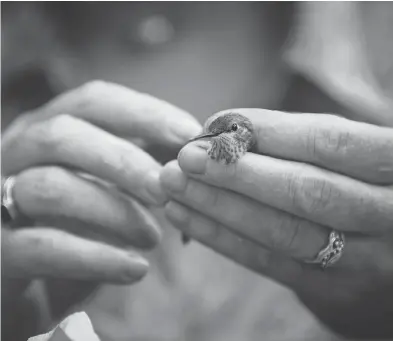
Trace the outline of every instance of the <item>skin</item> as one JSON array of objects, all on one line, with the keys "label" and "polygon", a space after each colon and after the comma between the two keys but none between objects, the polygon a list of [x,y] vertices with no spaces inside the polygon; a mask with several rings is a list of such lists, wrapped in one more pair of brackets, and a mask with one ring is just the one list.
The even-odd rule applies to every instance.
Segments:
[{"label": "skin", "polygon": [[[43,68],[51,77],[55,74],[59,83],[67,89],[75,88],[93,79],[111,80],[137,90],[153,94],[190,112],[202,122],[214,111],[241,103],[249,105],[273,106],[277,104],[287,84],[287,71],[280,63],[280,48],[285,39],[290,23],[288,11],[280,10],[293,5],[260,4],[256,7],[241,3],[205,3],[191,2],[186,5],[152,3],[148,6],[134,2],[117,3],[85,3],[81,6],[54,6],[57,15],[48,19],[58,25],[66,35],[64,58],[56,54],[52,64],[50,52],[39,50]],[[206,316],[208,311],[199,299],[191,305],[181,292],[196,291],[190,298],[205,296],[212,284],[206,285],[195,282],[192,287],[186,282],[177,283],[179,290],[172,291],[173,284],[156,281],[156,271],[152,270],[140,285],[124,286],[103,286],[88,308],[84,299],[82,309],[87,310],[94,324],[107,339],[114,340],[119,333],[125,337],[155,334],[151,338],[173,338],[172,332],[167,330],[167,323],[157,316],[157,328],[151,328],[151,320],[162,311],[172,311],[168,317],[180,329],[187,328],[195,319],[184,317],[183,308],[199,309],[199,316]],[[176,31],[173,42],[155,47],[146,46],[129,38],[137,29],[140,21],[158,12],[172,19],[172,13],[181,18],[180,26],[174,21]],[[182,264],[179,275],[188,277],[185,269],[192,262],[205,270],[219,265],[220,260],[212,254],[211,259],[204,261],[209,250],[201,249],[202,257],[180,252],[185,249],[179,245],[177,235],[164,220],[163,227],[175,234],[169,242],[164,238],[165,256],[158,259],[169,259],[171,269],[177,269]],[[13,45],[20,48],[20,44],[7,45],[11,62],[15,65],[21,55],[24,59],[28,51],[35,53],[37,44],[24,46],[21,53],[15,52]],[[199,125],[197,131],[192,131],[177,145],[178,149],[169,154],[168,144],[157,143],[167,155],[166,160],[175,159],[181,146],[201,130]],[[39,39],[54,32],[54,43],[48,45],[57,48],[64,40],[44,21],[43,29],[35,33]],[[25,21],[23,14],[17,22],[13,16],[8,16],[8,27],[13,26],[24,32],[31,33],[31,21]],[[8,129],[7,123],[11,123],[23,110],[2,108],[2,128]],[[58,276],[61,287],[53,290],[53,297],[59,297],[58,292],[64,293],[72,289],[66,274]],[[12,104],[24,103],[26,98],[40,96],[30,91],[36,86],[27,85],[23,93]],[[178,122],[182,128],[175,128],[177,132],[181,132],[188,119],[167,123],[162,120],[155,120],[165,127],[172,126]],[[4,39],[5,43],[13,43],[15,35],[8,37],[9,29],[2,32],[10,39]],[[145,310],[140,309],[141,304],[152,319],[144,320]],[[128,227],[133,224],[133,216],[129,215]],[[108,104],[105,116],[113,112]],[[151,153],[159,161],[161,153]],[[124,311],[121,317],[113,314],[120,310]],[[221,328],[221,333],[232,333],[226,328]],[[195,274],[201,278],[205,277],[202,271]],[[281,334],[281,325],[273,327]],[[4,59],[4,72],[9,70]],[[83,286],[78,280],[73,286]],[[55,90],[63,91],[64,87],[57,88],[55,83]],[[135,299],[140,301],[133,310]],[[120,115],[116,115],[115,121],[120,120]],[[189,332],[195,334],[192,325]],[[87,27],[85,18],[90,18]],[[112,97],[104,95],[106,101]],[[290,299],[283,299],[285,305]],[[203,333],[209,333],[204,326]],[[29,13],[25,8],[20,12]],[[23,340],[33,335],[29,333]],[[265,54],[269,58],[260,58]],[[108,321],[117,321],[114,325]],[[241,328],[235,324],[232,328]],[[149,152],[154,149],[145,148]]]},{"label": "skin", "polygon": [[2,233],[2,289],[7,302],[12,303],[34,278],[91,280],[103,283],[128,284],[135,283],[145,276],[149,267],[148,261],[139,254],[139,250],[150,250],[160,241],[161,235],[159,225],[147,208],[162,205],[168,200],[159,183],[159,175],[162,165],[152,156],[130,141],[136,138],[143,141],[144,147],[159,142],[169,156],[200,130],[200,125],[187,113],[163,101],[118,85],[95,81],[58,96],[46,105],[19,117],[4,133],[2,139],[2,176],[15,175],[13,194],[19,212],[24,218],[12,228],[3,224]]},{"label": "skin", "polygon": [[[347,336],[363,338],[393,336],[390,318],[393,309],[387,300],[392,295],[393,275],[393,185],[393,129],[356,122],[330,115],[290,114],[259,109],[240,109],[235,111],[252,120],[255,129],[256,145],[255,153],[248,153],[235,164],[226,166],[210,159],[204,149],[195,142],[187,145],[179,152],[178,160],[168,163],[161,173],[161,182],[171,198],[165,209],[168,219],[183,233],[255,272],[268,277],[292,289],[305,304],[324,322],[336,332]],[[304,262],[313,259],[326,244],[331,229],[346,232],[346,246],[342,257],[335,266],[324,271]]]},{"label": "skin", "polygon": [[[226,3],[224,8],[218,3],[190,3],[186,6],[188,14],[184,21],[188,23],[192,22],[191,29],[184,30],[185,37],[178,43],[173,44],[168,53],[164,47],[163,52],[141,47],[136,55],[119,43],[119,33],[140,17],[140,13],[132,9],[128,10],[121,9],[122,17],[111,11],[112,4],[100,10],[106,15],[99,17],[97,30],[93,30],[89,24],[89,30],[85,34],[86,18],[80,15],[80,7],[75,10],[74,20],[70,21],[67,12],[65,22],[70,23],[70,32],[77,32],[76,36],[81,42],[77,55],[81,57],[77,62],[82,64],[77,68],[71,64],[65,72],[65,82],[70,87],[78,86],[88,80],[97,78],[110,79],[156,95],[191,111],[203,121],[208,114],[220,108],[228,108],[234,105],[241,105],[264,107],[276,107],[286,80],[276,81],[283,72],[276,65],[280,65],[280,43],[278,37],[282,24],[291,21],[281,14],[273,15],[262,8],[246,10],[242,3]],[[117,308],[126,297],[135,297],[139,295],[132,291],[118,294],[120,288],[113,287],[101,309],[113,306]],[[116,319],[116,333],[121,320],[129,335],[131,329],[138,329],[138,322],[131,326],[130,321],[135,321],[135,314],[130,314],[129,318]],[[178,292],[167,290],[163,295],[171,297],[169,307],[177,306],[177,301],[182,299]],[[291,301],[286,297],[282,298],[280,287],[276,286],[277,304],[287,307],[282,301]],[[87,12],[89,18],[94,16],[94,9],[101,7],[98,3],[92,3]],[[305,105],[314,101],[313,94],[308,101],[302,94],[300,101]],[[159,311],[160,305],[155,298],[155,305],[150,308],[150,312]],[[272,328],[278,329],[278,335],[282,335],[282,325],[273,323]],[[220,28],[212,34],[206,34],[207,27]],[[372,44],[383,44],[384,39],[371,39]],[[190,258],[182,256],[182,262],[188,268]],[[192,259],[200,268],[202,263],[196,262],[202,258],[198,255]],[[201,246],[198,250],[203,255],[210,252]],[[149,299],[154,288],[148,287],[146,295]],[[335,112],[326,105],[321,109],[325,112]],[[190,60],[194,58],[199,61],[190,67]],[[292,311],[298,312],[303,309],[297,305]],[[3,109],[2,118],[3,128],[5,125],[3,119],[7,112]],[[266,315],[270,315],[271,307],[266,306]],[[221,261],[213,253],[209,253],[214,260]],[[78,17],[82,24],[77,27],[75,21]],[[201,288],[197,295],[203,295],[206,290]],[[195,7],[204,9],[196,15]],[[19,54],[11,53],[13,61]],[[170,250],[176,252],[176,247],[170,246]],[[151,330],[150,321],[145,330]],[[299,330],[290,332],[303,335]],[[385,56],[389,54],[377,53],[378,56]],[[269,58],[260,58],[267,53]],[[157,54],[157,58],[151,58],[152,54]],[[22,56],[27,52],[24,46]],[[137,288],[144,288],[147,282]],[[135,50],[136,46],[131,46],[131,51]],[[163,331],[158,332],[161,339]],[[261,279],[262,284],[269,282]],[[96,31],[92,40],[92,31]],[[232,333],[225,327],[226,333]],[[108,339],[113,339],[113,335],[109,335]],[[247,84],[245,88],[238,85]],[[294,320],[288,317],[283,320]],[[56,36],[56,42],[61,38]],[[266,296],[272,295],[267,291]],[[304,324],[299,320],[298,325]]]},{"label": "skin", "polygon": [[[251,121],[247,118],[239,114],[230,112],[224,115],[213,115],[207,119],[204,125],[203,132],[199,135],[191,139],[189,142],[199,141],[204,140],[209,141],[209,145],[205,147],[210,158],[219,162],[223,162],[227,165],[231,163],[235,163],[255,144],[254,133]],[[190,238],[184,234],[182,234],[182,240],[183,244],[187,244],[190,242]]]}]

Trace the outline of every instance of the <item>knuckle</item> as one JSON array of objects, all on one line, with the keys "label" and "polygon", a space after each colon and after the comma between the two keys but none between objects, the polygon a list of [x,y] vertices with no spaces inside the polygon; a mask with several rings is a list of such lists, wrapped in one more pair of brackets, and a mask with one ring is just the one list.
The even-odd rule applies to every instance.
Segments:
[{"label": "knuckle", "polygon": [[68,129],[70,125],[72,125],[74,119],[71,115],[67,114],[60,114],[53,117],[46,121],[46,128],[49,132],[51,134],[55,136],[57,136],[59,132],[61,132],[66,129]]},{"label": "knuckle", "polygon": [[331,159],[331,154],[338,154],[342,156],[345,156],[349,147],[351,143],[352,137],[350,132],[342,130],[336,127],[329,126],[321,128],[322,127],[314,128],[314,127],[310,129],[307,135],[307,145],[312,158],[312,159],[316,160],[323,161]]},{"label": "knuckle", "polygon": [[[98,156],[101,164],[110,165],[113,171],[117,175],[119,179],[125,179],[135,177],[135,173],[139,170],[135,167],[134,160],[130,157],[133,151],[126,145],[119,144],[117,147],[117,153],[109,155],[103,153]],[[127,185],[131,186],[135,186],[137,188],[143,188],[143,181],[132,181]],[[138,160],[142,163],[142,159]]]},{"label": "knuckle", "polygon": [[41,207],[47,209],[47,208],[60,205],[65,200],[64,189],[65,184],[69,181],[69,175],[67,171],[59,167],[46,167],[44,168],[30,169],[20,174],[18,178],[18,182],[21,188],[23,188],[27,198],[30,198],[35,207]]},{"label": "knuckle", "polygon": [[104,95],[108,95],[108,93],[111,87],[110,83],[100,80],[94,80],[82,85],[82,86],[79,93],[81,101],[80,105],[87,105],[91,103],[93,101],[99,99]]},{"label": "knuckle", "polygon": [[308,175],[300,169],[300,172],[291,175],[288,180],[288,188],[289,196],[292,202],[292,206],[296,212],[304,216],[305,214],[322,212],[328,209],[334,200],[334,198],[340,196],[339,192],[329,180],[316,176]]},{"label": "knuckle", "polygon": [[44,151],[49,152],[57,151],[61,145],[66,135],[74,131],[74,123],[75,119],[71,115],[65,114],[61,114],[53,117],[41,123],[37,124],[34,130],[35,137],[39,142],[39,146],[43,148]]},{"label": "knuckle", "polygon": [[295,216],[289,215],[285,215],[279,220],[277,224],[273,229],[271,239],[272,248],[282,251],[291,253],[296,250],[297,241],[302,224],[302,220]]},{"label": "knuckle", "polygon": [[94,80],[89,82],[88,82],[83,85],[75,91],[75,110],[81,114],[86,113],[90,111],[94,111],[94,106],[98,103],[102,101],[102,98],[106,98],[110,97],[108,94],[113,85],[107,82],[100,80]]},{"label": "knuckle", "polygon": [[381,182],[388,184],[393,184],[393,139],[387,141],[386,147],[381,149],[379,153],[375,153],[378,158],[375,168],[376,179],[377,179]]}]

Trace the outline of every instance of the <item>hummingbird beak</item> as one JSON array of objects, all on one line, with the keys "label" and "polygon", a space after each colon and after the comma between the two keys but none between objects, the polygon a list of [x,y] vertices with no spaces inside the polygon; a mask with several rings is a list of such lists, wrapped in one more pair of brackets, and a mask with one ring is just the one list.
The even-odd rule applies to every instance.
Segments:
[{"label": "hummingbird beak", "polygon": [[198,140],[202,139],[203,138],[207,138],[212,137],[220,135],[216,133],[210,133],[208,134],[202,134],[195,137],[189,140],[188,143]]}]

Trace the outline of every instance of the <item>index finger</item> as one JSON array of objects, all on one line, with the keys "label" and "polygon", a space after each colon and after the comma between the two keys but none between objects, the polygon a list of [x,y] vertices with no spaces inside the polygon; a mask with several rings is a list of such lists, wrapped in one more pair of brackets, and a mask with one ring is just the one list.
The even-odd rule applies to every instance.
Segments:
[{"label": "index finger", "polygon": [[[381,127],[370,124],[353,121],[333,115],[323,114],[292,114],[283,112],[260,109],[230,109],[249,118],[254,126],[256,142],[256,152],[278,158],[309,163],[362,180],[378,184],[393,184],[393,128]],[[216,116],[224,114],[229,111],[218,112]]]},{"label": "index finger", "polygon": [[149,95],[135,91],[121,85],[100,81],[93,81],[58,96],[41,108],[37,109],[25,118],[27,123],[52,117],[57,115],[66,113],[88,121],[106,130],[121,136],[142,138],[150,142],[177,147],[181,146],[190,138],[200,132],[201,126],[193,116],[173,105]]}]

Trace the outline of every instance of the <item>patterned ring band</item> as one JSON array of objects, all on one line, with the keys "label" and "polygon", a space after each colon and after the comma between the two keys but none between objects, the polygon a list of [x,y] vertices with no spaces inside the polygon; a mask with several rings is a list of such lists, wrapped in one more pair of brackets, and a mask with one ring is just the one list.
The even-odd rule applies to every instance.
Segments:
[{"label": "patterned ring band", "polygon": [[15,184],[15,177],[11,176],[7,178],[6,178],[3,184],[3,186],[1,196],[1,206],[2,222],[8,223],[9,222],[17,218],[17,210],[15,202],[12,195],[13,188]]},{"label": "patterned ring band", "polygon": [[316,259],[307,263],[318,264],[324,269],[335,264],[342,256],[345,245],[345,238],[343,233],[332,230],[329,236],[329,240],[328,245],[319,252]]}]

